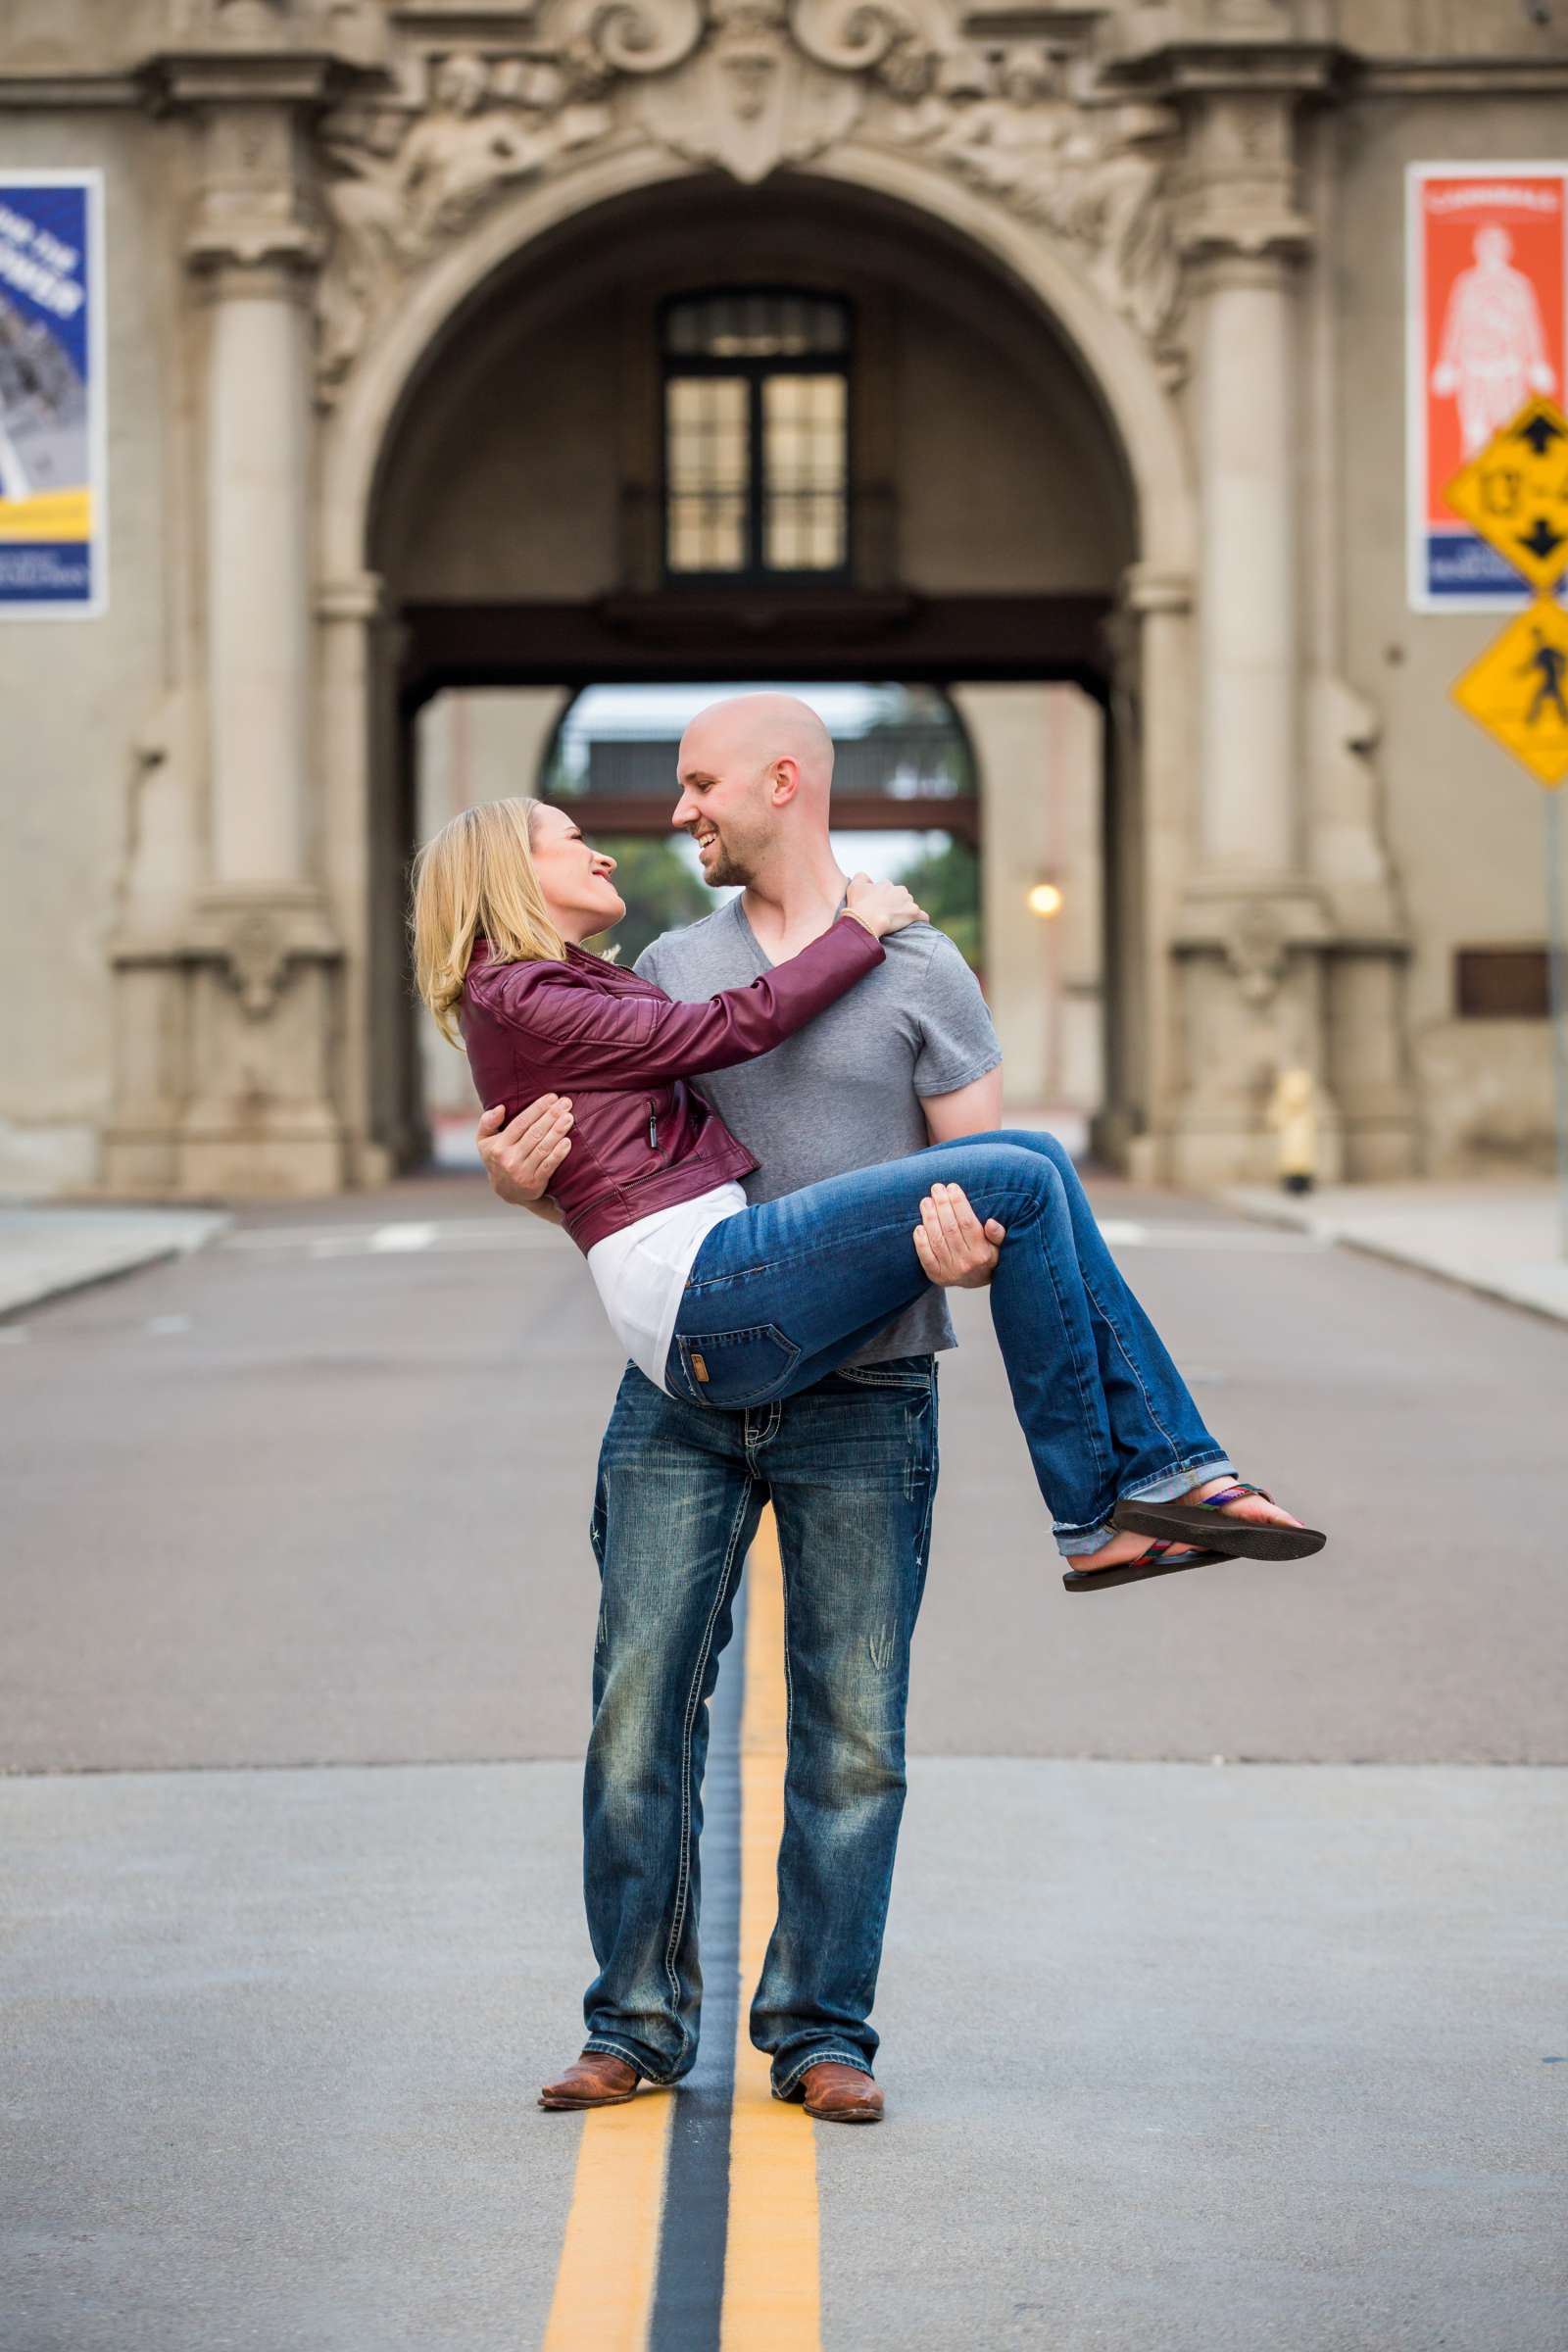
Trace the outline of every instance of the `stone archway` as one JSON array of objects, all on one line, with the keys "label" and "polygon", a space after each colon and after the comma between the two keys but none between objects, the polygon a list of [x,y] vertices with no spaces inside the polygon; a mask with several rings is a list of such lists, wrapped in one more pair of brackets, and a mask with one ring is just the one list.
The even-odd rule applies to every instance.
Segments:
[{"label": "stone archway", "polygon": [[[1148,1051],[1162,1025],[1146,990],[1164,968],[1163,949],[1149,927],[1170,918],[1147,892],[1145,769],[1156,790],[1184,783],[1190,663],[1183,649],[1195,510],[1185,450],[1154,364],[1131,327],[1058,256],[997,217],[995,207],[921,164],[841,149],[827,168],[793,174],[789,183],[899,222],[902,234],[948,249],[1028,308],[1071,353],[1127,480],[1131,538],[1115,632],[1085,609],[1096,693],[1110,705],[1113,670],[1131,740],[1131,705],[1152,686],[1158,708],[1139,735],[1156,754],[1120,757],[1107,777],[1114,839],[1113,916],[1120,938],[1107,1102],[1097,1142],[1121,1160],[1150,1126]],[[385,730],[389,615],[379,612],[380,581],[364,567],[377,489],[400,424],[439,352],[463,336],[508,274],[547,260],[561,234],[601,218],[608,237],[629,195],[712,183],[641,149],[580,168],[543,188],[520,192],[439,258],[363,354],[323,430],[320,515],[322,580],[321,741],[332,746],[330,784],[337,840],[377,838],[375,769],[395,762],[395,741]],[[351,1031],[367,1080],[363,1129],[387,1128],[399,1055],[376,1036],[399,944],[386,918],[384,858],[347,972]],[[1036,670],[1018,663],[947,675],[1081,675],[1069,665]]]},{"label": "stone archway", "polygon": [[738,11],[717,0],[517,1],[456,17],[349,0],[324,8],[195,11],[186,43],[158,61],[163,103],[192,117],[196,205],[187,254],[196,518],[184,563],[187,674],[141,798],[178,804],[190,778],[191,827],[177,889],[167,860],[131,858],[113,958],[120,1006],[116,1119],[105,1145],[106,1181],[178,1192],[318,1189],[377,1179],[391,1163],[377,1127],[373,998],[397,979],[371,933],[396,855],[370,823],[371,778],[398,770],[385,685],[398,657],[367,544],[378,466],[420,378],[506,270],[621,203],[673,188],[828,190],[879,208],[1032,305],[1073,357],[1127,478],[1132,527],[1114,597],[1114,659],[1102,681],[1116,727],[1107,802],[1122,855],[1112,917],[1125,1009],[1102,1144],[1136,1173],[1207,1181],[1268,1168],[1261,1102],[1282,1059],[1303,1060],[1325,1087],[1328,1175],[1336,1172],[1339,1104],[1357,1133],[1355,1173],[1402,1164],[1410,1122],[1397,1072],[1400,930],[1359,722],[1337,688],[1330,631],[1316,630],[1317,675],[1305,682],[1298,610],[1304,524],[1296,430],[1303,276],[1316,229],[1300,204],[1296,120],[1330,69],[1319,46],[1233,36],[1110,40],[1098,8],[971,33],[951,0],[762,0]]}]

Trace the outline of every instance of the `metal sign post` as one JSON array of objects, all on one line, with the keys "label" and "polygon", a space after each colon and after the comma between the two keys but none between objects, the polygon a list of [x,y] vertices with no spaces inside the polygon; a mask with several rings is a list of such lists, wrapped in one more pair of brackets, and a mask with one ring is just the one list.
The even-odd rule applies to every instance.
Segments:
[{"label": "metal sign post", "polygon": [[1568,615],[1552,594],[1568,563],[1568,416],[1540,397],[1521,410],[1447,486],[1445,496],[1490,545],[1528,579],[1538,595],[1454,683],[1452,698],[1544,786],[1548,981],[1561,1222],[1560,1252],[1568,1261],[1568,943],[1563,910],[1561,786],[1568,775]]}]

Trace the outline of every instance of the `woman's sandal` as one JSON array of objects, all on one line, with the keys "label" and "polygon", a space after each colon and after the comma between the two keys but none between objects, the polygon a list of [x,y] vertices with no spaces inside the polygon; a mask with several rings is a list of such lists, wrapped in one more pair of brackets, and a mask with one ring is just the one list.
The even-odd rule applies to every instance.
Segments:
[{"label": "woman's sandal", "polygon": [[[1298,1559],[1319,1550],[1327,1539],[1317,1530],[1226,1517],[1222,1506],[1249,1494],[1273,1501],[1266,1490],[1237,1480],[1198,1504],[1120,1499],[1110,1513],[1110,1524],[1117,1529],[1151,1535],[1158,1538],[1134,1559],[1096,1571],[1064,1571],[1063,1583],[1068,1591],[1080,1592],[1191,1569],[1240,1556],[1267,1559]],[[1206,1547],[1167,1557],[1178,1544],[1191,1543],[1197,1537]]]}]

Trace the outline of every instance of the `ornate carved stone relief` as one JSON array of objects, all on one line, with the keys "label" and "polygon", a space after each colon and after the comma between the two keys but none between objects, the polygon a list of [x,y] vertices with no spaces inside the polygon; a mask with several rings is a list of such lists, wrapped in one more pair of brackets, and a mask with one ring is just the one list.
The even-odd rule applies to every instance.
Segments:
[{"label": "ornate carved stone relief", "polygon": [[557,171],[581,154],[645,141],[751,183],[847,138],[924,156],[1016,215],[1042,223],[1072,252],[1109,301],[1152,340],[1167,326],[1179,295],[1180,268],[1165,181],[1174,122],[1159,106],[1104,104],[1095,93],[1086,60],[1069,62],[1042,42],[966,43],[944,0],[548,0],[537,26],[503,55],[472,48],[402,56],[393,92],[337,109],[318,132],[335,239],[319,290],[320,372],[328,388],[352,366],[371,321],[395,299],[399,284],[513,187]]},{"label": "ornate carved stone relief", "polygon": [[1224,954],[1244,1002],[1261,1010],[1273,1001],[1286,975],[1290,933],[1266,902],[1250,901],[1242,906],[1224,941]]},{"label": "ornate carved stone relief", "polygon": [[223,974],[238,993],[244,1013],[251,1019],[262,1019],[270,1013],[282,987],[290,950],[287,933],[268,910],[254,909],[235,918],[224,942]]}]

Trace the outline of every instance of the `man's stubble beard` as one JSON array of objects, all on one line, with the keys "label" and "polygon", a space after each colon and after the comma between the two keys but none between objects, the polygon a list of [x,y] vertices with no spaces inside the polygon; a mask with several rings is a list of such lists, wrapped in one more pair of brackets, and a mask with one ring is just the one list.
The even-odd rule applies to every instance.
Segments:
[{"label": "man's stubble beard", "polygon": [[752,866],[739,858],[731,856],[720,842],[716,847],[712,859],[702,867],[704,881],[711,888],[749,887],[754,879]]}]

